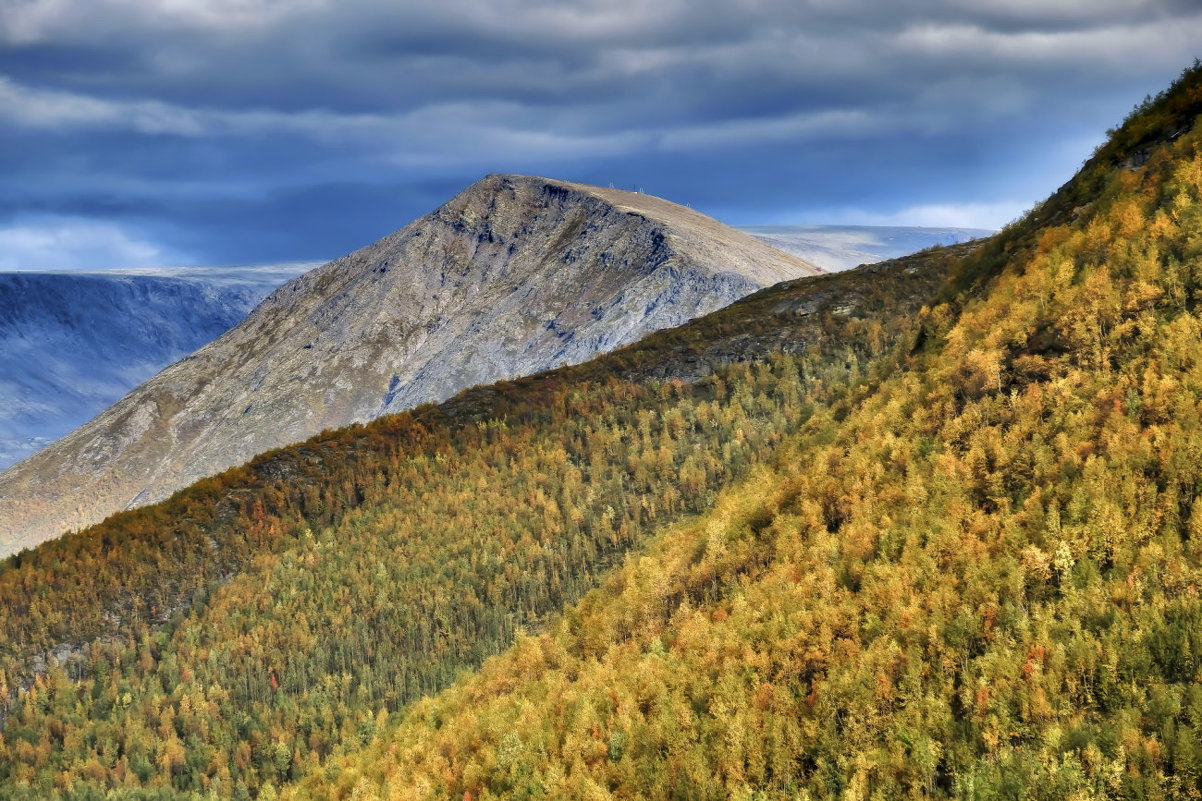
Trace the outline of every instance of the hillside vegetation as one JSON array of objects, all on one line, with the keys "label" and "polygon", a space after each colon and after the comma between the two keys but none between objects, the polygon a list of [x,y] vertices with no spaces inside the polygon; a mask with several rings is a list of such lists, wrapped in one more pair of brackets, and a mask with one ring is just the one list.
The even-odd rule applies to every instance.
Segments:
[{"label": "hillside vegetation", "polygon": [[959,295],[924,312],[912,360],[848,407],[816,408],[768,469],[722,495],[714,511],[653,538],[545,633],[526,638],[445,693],[423,701],[362,753],[333,760],[285,796],[293,798],[966,798],[1195,798],[1202,794],[1202,601],[1202,136],[1192,125],[1202,106],[1202,70],[1194,68],[1168,94],[1142,108],[1084,170],[1079,180],[1096,191],[1083,206],[1079,186],[1064,190],[958,270]]}]

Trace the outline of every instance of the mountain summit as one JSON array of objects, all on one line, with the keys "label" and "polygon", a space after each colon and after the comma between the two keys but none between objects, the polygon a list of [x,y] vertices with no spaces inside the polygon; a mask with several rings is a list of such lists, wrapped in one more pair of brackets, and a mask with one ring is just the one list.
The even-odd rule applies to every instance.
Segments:
[{"label": "mountain summit", "polygon": [[296,278],[268,297],[244,322],[219,339],[153,377],[88,424],[0,475],[0,555],[23,549],[126,508],[156,501],[200,478],[242,462],[256,454],[334,428],[449,397],[463,388],[578,362],[714,310],[769,284],[821,272],[818,268],[692,210],[647,195],[525,176],[489,175],[426,216],[374,244]]}]

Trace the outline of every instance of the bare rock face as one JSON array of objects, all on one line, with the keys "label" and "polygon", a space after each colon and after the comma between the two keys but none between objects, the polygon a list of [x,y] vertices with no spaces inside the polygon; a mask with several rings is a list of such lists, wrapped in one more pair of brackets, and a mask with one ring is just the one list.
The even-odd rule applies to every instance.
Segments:
[{"label": "bare rock face", "polygon": [[98,521],[115,511],[160,500],[198,479],[243,462],[259,452],[304,439],[322,431],[447,398],[464,388],[584,360],[723,306],[768,284],[821,272],[818,268],[691,210],[645,195],[530,177],[492,175],[471,186],[442,207],[372,245],[302,275],[276,290],[242,323],[217,340],[151,378],[86,425],[0,475],[0,557]]}]

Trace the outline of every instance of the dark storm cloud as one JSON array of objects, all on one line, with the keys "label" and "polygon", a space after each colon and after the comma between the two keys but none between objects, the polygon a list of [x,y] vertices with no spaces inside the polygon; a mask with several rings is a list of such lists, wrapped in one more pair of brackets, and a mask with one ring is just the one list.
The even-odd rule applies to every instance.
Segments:
[{"label": "dark storm cloud", "polygon": [[830,221],[1000,224],[1056,186],[1135,101],[1163,86],[1193,58],[1202,33],[1202,10],[1191,0],[807,0],[803,2],[446,0],[438,3],[291,0],[0,0],[0,267],[35,259],[44,243],[80,231],[100,241],[98,259],[238,261],[332,257],[405,223],[487,171],[517,171],[644,188],[740,223]]}]

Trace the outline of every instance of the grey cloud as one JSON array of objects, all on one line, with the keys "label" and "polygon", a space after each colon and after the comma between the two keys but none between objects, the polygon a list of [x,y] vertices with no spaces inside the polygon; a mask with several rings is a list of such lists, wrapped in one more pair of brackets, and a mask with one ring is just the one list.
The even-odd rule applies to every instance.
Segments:
[{"label": "grey cloud", "polygon": [[[438,3],[304,0],[0,0],[0,222],[8,209],[68,210],[87,206],[102,224],[106,197],[144,208],[122,222],[186,240],[188,253],[225,252],[230,242],[216,243],[214,204],[228,203],[264,228],[284,223],[269,205],[293,197],[316,249],[330,243],[308,230],[320,224],[321,187],[341,186],[328,211],[333,228],[355,230],[339,213],[363,216],[363,242],[384,217],[374,211],[389,192],[414,217],[429,199],[487,171],[514,170],[660,186],[734,216],[833,214],[855,207],[866,218],[961,203],[982,210],[1033,202],[1076,164],[1060,144],[1088,142],[1148,91],[1159,89],[1194,56],[1202,37],[1202,9],[1190,0],[633,0],[444,0]],[[283,240],[236,225],[248,251]],[[1002,172],[989,163],[1004,157],[1018,162]]]}]

